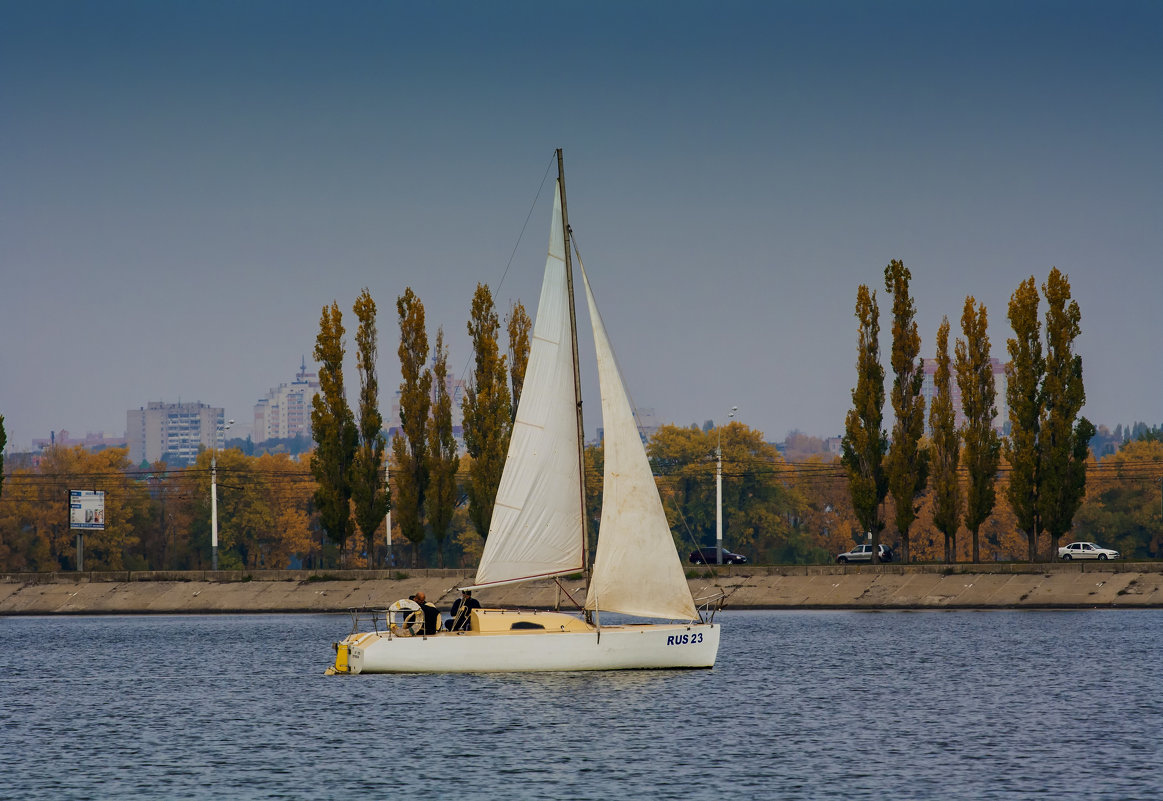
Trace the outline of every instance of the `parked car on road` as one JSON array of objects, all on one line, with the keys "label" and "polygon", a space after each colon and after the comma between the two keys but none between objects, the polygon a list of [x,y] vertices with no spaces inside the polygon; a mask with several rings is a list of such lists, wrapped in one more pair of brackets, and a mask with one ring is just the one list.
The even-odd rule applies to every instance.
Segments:
[{"label": "parked car on road", "polygon": [[[696,550],[691,553],[688,560],[693,564],[718,564],[716,547],[704,547]],[[723,549],[722,554],[722,564],[744,564],[748,561],[745,556]]]},{"label": "parked car on road", "polygon": [[[864,545],[858,545],[848,552],[842,553],[837,556],[836,562],[840,564],[845,564],[851,562],[871,562],[872,558],[872,547],[869,543]],[[894,561],[894,555],[892,549],[884,544],[879,544],[879,557],[881,562],[890,562]]]},{"label": "parked car on road", "polygon": [[1063,560],[1084,559],[1095,559],[1100,560],[1119,559],[1121,555],[1117,550],[1103,548],[1092,542],[1075,542],[1058,548],[1058,557]]}]

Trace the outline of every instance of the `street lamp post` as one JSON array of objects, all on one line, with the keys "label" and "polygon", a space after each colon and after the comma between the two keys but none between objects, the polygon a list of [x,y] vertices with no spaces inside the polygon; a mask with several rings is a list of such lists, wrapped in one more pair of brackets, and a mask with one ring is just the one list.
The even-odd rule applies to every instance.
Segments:
[{"label": "street lamp post", "polygon": [[[716,552],[717,564],[721,565],[723,561],[722,556],[723,551],[722,542],[722,460],[721,437],[721,427],[716,426],[716,430],[718,439],[717,450],[716,495]],[[738,407],[732,407],[728,416],[729,422],[736,414]]]},{"label": "street lamp post", "polygon": [[[386,515],[385,523],[386,531],[386,549],[385,568],[390,568],[394,566],[394,561],[392,551],[391,510],[390,503]],[[389,473],[390,467],[388,454],[385,454],[384,466],[385,468],[385,486],[390,493],[390,477]]]},{"label": "street lamp post", "polygon": [[219,424],[215,428],[214,446],[212,450],[211,475],[211,523],[212,571],[218,571],[218,524],[216,478],[216,455],[220,436],[230,429],[234,422],[232,418],[225,425]]}]

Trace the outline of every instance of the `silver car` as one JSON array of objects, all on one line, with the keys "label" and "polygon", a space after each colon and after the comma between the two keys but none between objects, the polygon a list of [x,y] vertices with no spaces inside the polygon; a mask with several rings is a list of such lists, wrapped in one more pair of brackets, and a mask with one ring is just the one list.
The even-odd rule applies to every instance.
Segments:
[{"label": "silver car", "polygon": [[[844,564],[851,562],[871,562],[872,556],[872,546],[868,544],[863,545],[858,545],[848,552],[839,554],[836,560],[837,563]],[[894,556],[891,548],[883,544],[879,544],[879,558],[881,562],[890,562],[894,561]]]},{"label": "silver car", "polygon": [[1058,548],[1058,557],[1063,560],[1084,559],[1095,559],[1099,560],[1118,559],[1122,556],[1117,550],[1103,548],[1092,542],[1075,542]]}]

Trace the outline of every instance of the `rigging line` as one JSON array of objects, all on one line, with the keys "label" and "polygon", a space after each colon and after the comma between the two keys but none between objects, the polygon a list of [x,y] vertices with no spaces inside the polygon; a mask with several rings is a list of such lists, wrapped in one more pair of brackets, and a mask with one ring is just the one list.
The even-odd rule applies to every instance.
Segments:
[{"label": "rigging line", "polygon": [[555,162],[555,156],[548,161],[543,177],[525,220],[501,278],[497,285],[497,290],[499,291],[509,271],[528,225],[544,187],[548,176],[552,167]]},{"label": "rigging line", "polygon": [[742,582],[733,587],[730,592],[723,593],[719,603],[719,609],[722,609],[726,604],[728,600],[744,586]]},{"label": "rigging line", "polygon": [[554,581],[557,586],[575,608],[580,611],[584,611],[584,605],[577,602],[570,593],[560,581],[561,576],[555,576]]},{"label": "rigging line", "polygon": [[686,518],[683,514],[682,510],[674,496],[673,491],[666,494],[679,519],[682,523],[686,533],[689,544],[697,550],[700,546]]},{"label": "rigging line", "polygon": [[[515,258],[516,254],[541,195],[552,167],[556,162],[556,154],[547,163],[546,169],[516,241],[501,278],[496,287],[496,291],[499,292]],[[467,359],[459,380],[463,383],[475,355]],[[494,295],[494,306],[496,301],[496,295]]]}]

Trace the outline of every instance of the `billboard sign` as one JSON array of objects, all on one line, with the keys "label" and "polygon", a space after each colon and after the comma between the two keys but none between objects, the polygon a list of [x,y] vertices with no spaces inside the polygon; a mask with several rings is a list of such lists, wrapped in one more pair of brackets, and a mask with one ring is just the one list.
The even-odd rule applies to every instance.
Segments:
[{"label": "billboard sign", "polygon": [[70,529],[103,530],[105,518],[104,491],[70,490]]}]

